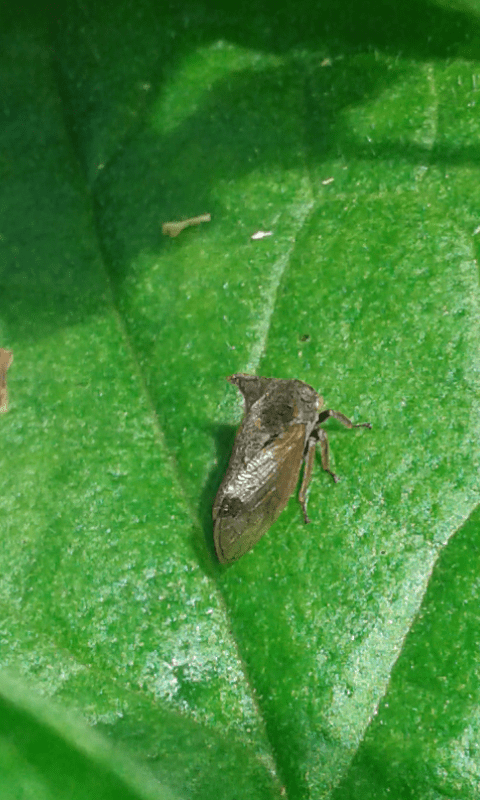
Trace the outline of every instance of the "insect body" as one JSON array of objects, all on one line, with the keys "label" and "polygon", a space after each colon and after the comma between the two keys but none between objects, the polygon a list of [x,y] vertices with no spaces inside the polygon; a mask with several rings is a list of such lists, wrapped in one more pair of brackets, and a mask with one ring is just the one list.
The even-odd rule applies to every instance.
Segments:
[{"label": "insect body", "polygon": [[338,477],[330,470],[327,433],[319,426],[329,417],[334,417],[348,428],[371,427],[370,423],[354,424],[340,412],[331,410],[322,411],[323,399],[310,385],[298,380],[282,380],[240,374],[231,375],[227,380],[238,387],[243,395],[245,404],[243,421],[237,433],[229,465],[213,505],[214,541],[218,558],[221,563],[233,563],[253,547],[281,513],[296,486],[303,461],[305,465],[299,496],[305,523],[309,523],[306,506],[306,494],[313,468],[316,442],[320,442],[322,466],[337,483]]}]

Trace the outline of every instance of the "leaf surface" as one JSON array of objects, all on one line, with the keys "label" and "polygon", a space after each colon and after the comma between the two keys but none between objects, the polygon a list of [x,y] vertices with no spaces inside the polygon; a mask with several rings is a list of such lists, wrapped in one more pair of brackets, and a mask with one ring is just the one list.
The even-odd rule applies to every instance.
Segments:
[{"label": "leaf surface", "polygon": [[[25,678],[31,688],[92,723],[130,758],[129,782],[138,768],[140,794],[153,791],[141,776],[149,773],[159,797],[290,798],[476,797],[478,781],[478,629],[476,569],[479,489],[478,276],[479,53],[475,5],[435,6],[338,5],[327,10],[271,8],[267,2],[233,11],[208,2],[161,10],[149,1],[96,4],[61,4],[53,15],[5,12],[0,77],[6,113],[1,133],[0,345],[15,354],[8,376],[10,412],[1,416],[1,665]],[[241,402],[224,377],[238,371],[307,381],[324,396],[326,405],[374,428],[349,432],[332,420],[327,425],[338,486],[318,466],[311,485],[307,528],[295,497],[255,549],[229,568],[217,565],[212,544],[211,508],[241,416]],[[18,743],[1,747],[15,777],[28,765],[48,799],[50,768],[36,748]],[[162,236],[162,224],[207,213],[213,218],[172,238]],[[81,798],[86,774],[76,771],[76,737],[65,752]],[[38,744],[44,717],[16,708]],[[259,229],[272,235],[252,240]]]}]

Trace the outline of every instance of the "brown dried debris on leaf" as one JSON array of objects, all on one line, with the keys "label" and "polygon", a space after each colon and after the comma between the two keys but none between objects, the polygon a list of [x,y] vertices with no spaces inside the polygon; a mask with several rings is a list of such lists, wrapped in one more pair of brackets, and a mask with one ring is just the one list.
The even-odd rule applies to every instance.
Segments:
[{"label": "brown dried debris on leaf", "polygon": [[8,399],[6,377],[7,371],[13,360],[13,353],[0,347],[0,413],[8,411]]},{"label": "brown dried debris on leaf", "polygon": [[185,228],[190,226],[197,225],[203,222],[211,222],[211,217],[210,213],[200,215],[181,221],[167,222],[162,224],[162,233],[171,237],[176,237]]}]

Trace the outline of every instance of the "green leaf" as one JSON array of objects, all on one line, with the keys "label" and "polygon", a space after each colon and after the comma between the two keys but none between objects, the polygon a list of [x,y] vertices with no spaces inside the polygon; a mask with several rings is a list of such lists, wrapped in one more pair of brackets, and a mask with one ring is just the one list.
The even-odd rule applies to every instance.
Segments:
[{"label": "green leaf", "polygon": [[2,674],[0,684],[0,788],[1,796],[7,798],[19,797],[41,799],[66,798],[70,800],[95,797],[99,800],[118,798],[127,800],[174,800],[174,796],[158,784],[139,763],[134,763],[125,752],[117,753],[96,734],[69,718],[57,708],[48,706],[30,694],[28,688]]},{"label": "green leaf", "polygon": [[[59,797],[52,779],[57,752],[64,796],[89,796],[99,749],[108,753],[97,773],[107,791],[142,796],[205,798],[476,798],[478,781],[476,554],[480,417],[478,399],[478,138],[479,44],[474,2],[460,6],[358,4],[271,6],[266,1],[237,8],[202,2],[168,10],[150,2],[61,4],[50,16],[15,9],[3,15],[0,79],[6,114],[0,130],[2,213],[0,224],[0,345],[15,353],[8,375],[10,411],[0,416],[3,487],[1,502],[1,664],[28,681],[27,697],[39,693],[98,728],[82,757],[76,736],[60,725],[47,700],[35,711],[7,682],[1,756],[14,791]],[[295,497],[256,548],[231,567],[219,567],[212,544],[211,507],[230,453],[242,403],[224,377],[237,371],[304,380],[322,392],[326,404],[374,428],[349,432],[333,421],[327,424],[338,486],[317,466],[309,492],[310,526],[305,527]],[[162,224],[206,213],[213,218],[170,239],[162,234]],[[24,725],[31,744],[10,737]],[[36,775],[26,790],[23,775]]]}]

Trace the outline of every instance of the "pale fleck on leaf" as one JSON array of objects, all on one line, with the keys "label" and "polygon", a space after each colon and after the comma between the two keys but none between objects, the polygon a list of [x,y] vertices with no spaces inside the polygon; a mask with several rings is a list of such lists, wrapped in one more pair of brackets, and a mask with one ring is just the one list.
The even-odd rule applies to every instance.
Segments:
[{"label": "pale fleck on leaf", "polygon": [[251,239],[254,240],[262,239],[266,237],[271,236],[273,232],[271,231],[263,231],[259,230],[251,236]]}]

